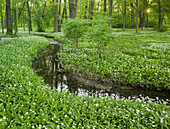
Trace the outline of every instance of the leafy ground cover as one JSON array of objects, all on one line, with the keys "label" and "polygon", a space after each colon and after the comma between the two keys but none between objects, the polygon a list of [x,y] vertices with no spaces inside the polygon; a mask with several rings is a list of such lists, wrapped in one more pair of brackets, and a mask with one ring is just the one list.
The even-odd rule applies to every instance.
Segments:
[{"label": "leafy ground cover", "polygon": [[72,49],[75,47],[71,44],[65,44],[64,48],[60,54],[60,58],[66,65],[66,69],[82,73],[90,76],[91,77],[108,78],[114,82],[116,82],[120,84],[127,85],[135,87],[137,86],[144,87],[151,89],[164,90],[170,90],[170,54],[169,52],[170,48],[170,44],[169,31],[162,33],[157,32],[153,31],[143,31],[136,34],[133,30],[129,30],[128,33],[118,32],[118,30],[112,31],[115,36],[115,40],[104,47],[105,51],[103,51],[102,55],[102,59],[99,55],[94,43],[87,42],[83,42],[79,43],[80,49]]},{"label": "leafy ground cover", "polygon": [[23,37],[18,40],[16,39],[3,39],[0,43],[0,112],[0,128],[10,128],[14,129],[35,128],[47,129],[52,128],[52,129],[57,128],[112,128],[170,128],[170,108],[166,104],[166,102],[159,104],[157,102],[153,102],[147,98],[148,97],[135,100],[125,99],[96,98],[82,97],[78,96],[68,93],[60,93],[55,90],[51,90],[44,82],[42,78],[37,76],[34,70],[30,67],[30,62],[36,55],[39,52],[48,45],[48,41],[44,38],[32,36],[30,37]]}]

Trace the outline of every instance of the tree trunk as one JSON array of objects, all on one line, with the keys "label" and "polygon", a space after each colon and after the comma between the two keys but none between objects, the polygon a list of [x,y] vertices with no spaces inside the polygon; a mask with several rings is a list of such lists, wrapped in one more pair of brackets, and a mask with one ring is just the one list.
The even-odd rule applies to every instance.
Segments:
[{"label": "tree trunk", "polygon": [[61,0],[59,1],[59,5],[58,18],[58,32],[61,32],[61,25],[60,21],[61,9]]},{"label": "tree trunk", "polygon": [[64,0],[64,9],[65,15],[65,19],[67,19],[67,9],[66,0]]},{"label": "tree trunk", "polygon": [[13,0],[12,3],[12,8],[11,12],[12,10],[11,14],[12,12],[11,19],[11,23],[12,29],[14,29],[15,30],[15,34],[16,36],[16,16],[15,18],[16,14],[15,5],[15,0]]},{"label": "tree trunk", "polygon": [[159,17],[159,31],[162,31],[162,17],[161,14],[162,16],[161,11],[161,2],[162,1],[158,0],[158,5]]},{"label": "tree trunk", "polygon": [[108,1],[104,0],[104,16],[106,12],[106,6],[107,2]]},{"label": "tree trunk", "polygon": [[90,0],[89,5],[89,19],[93,20],[91,19],[93,19],[94,9],[94,0]]},{"label": "tree trunk", "polygon": [[23,22],[24,32],[25,30],[25,14],[23,12]]},{"label": "tree trunk", "polygon": [[55,12],[54,25],[54,32],[58,32],[58,0],[56,0],[56,1],[55,5],[56,3],[55,8]]},{"label": "tree trunk", "polygon": [[126,19],[126,0],[124,0],[124,8],[123,21],[123,33],[125,31]]},{"label": "tree trunk", "polygon": [[1,8],[1,22],[2,30],[2,34],[4,34],[4,24],[3,19],[4,21],[3,17],[2,6]]},{"label": "tree trunk", "polygon": [[141,19],[141,30],[143,30],[143,28],[145,21],[145,13],[143,13],[143,17]]},{"label": "tree trunk", "polygon": [[78,0],[75,0],[75,17],[77,17],[77,12],[78,4]]},{"label": "tree trunk", "polygon": [[109,24],[112,28],[112,12],[113,4],[113,0],[110,0],[110,5],[109,12],[110,22]]},{"label": "tree trunk", "polygon": [[138,0],[136,0],[136,8],[137,6],[136,15],[136,33],[138,33]]},{"label": "tree trunk", "polygon": [[74,0],[69,0],[69,8],[70,18],[75,18],[75,4]]},{"label": "tree trunk", "polygon": [[6,20],[7,26],[7,30],[6,34],[12,34],[12,30],[11,19],[11,11],[10,0],[6,0]]},{"label": "tree trunk", "polygon": [[16,29],[17,39],[19,39],[18,30],[18,18],[17,5],[16,0],[15,1],[16,13]]},{"label": "tree trunk", "polygon": [[[26,2],[27,4],[28,17],[29,19],[28,18],[29,22],[29,35],[31,30],[32,32],[32,26],[31,15],[31,11],[29,5],[29,0]],[[39,28],[41,28],[40,26]],[[39,29],[38,28],[38,30],[39,30]]]},{"label": "tree trunk", "polygon": [[19,13],[18,18],[19,19],[24,8],[26,1],[27,0],[25,0],[23,4],[22,8]]},{"label": "tree trunk", "polygon": [[132,23],[134,23],[133,27],[135,28],[135,23],[133,22],[135,21],[134,17],[135,19],[134,14],[134,8],[132,0],[131,2],[131,19]]},{"label": "tree trunk", "polygon": [[148,12],[147,15],[147,23],[146,27],[147,29],[149,24],[148,19]]}]

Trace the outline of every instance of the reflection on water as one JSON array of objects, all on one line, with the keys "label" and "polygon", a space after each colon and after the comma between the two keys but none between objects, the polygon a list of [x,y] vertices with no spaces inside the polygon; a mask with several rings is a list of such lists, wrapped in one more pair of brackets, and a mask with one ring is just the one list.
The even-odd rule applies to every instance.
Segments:
[{"label": "reflection on water", "polygon": [[37,73],[44,78],[45,82],[50,85],[52,89],[56,89],[59,91],[70,91],[70,92],[80,96],[88,96],[92,97],[96,96],[98,97],[107,96],[118,99],[123,97],[128,98],[130,97],[137,98],[140,96],[144,96],[142,97],[148,96],[151,98],[156,99],[154,98],[159,97],[161,99],[166,99],[170,100],[170,94],[167,90],[166,92],[150,91],[142,89],[135,89],[131,90],[123,89],[117,86],[109,85],[105,84],[97,83],[93,81],[87,80],[80,78],[75,77],[67,73],[60,73],[57,71],[58,67],[58,59],[57,52],[59,49],[59,45],[51,45],[46,48],[46,49],[42,51],[34,61],[32,61],[32,67],[38,71]]}]

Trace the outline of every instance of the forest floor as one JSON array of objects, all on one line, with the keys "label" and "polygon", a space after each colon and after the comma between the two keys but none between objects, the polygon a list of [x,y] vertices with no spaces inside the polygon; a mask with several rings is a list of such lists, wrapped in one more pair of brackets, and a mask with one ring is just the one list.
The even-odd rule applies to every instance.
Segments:
[{"label": "forest floor", "polygon": [[[48,40],[42,37],[34,36],[25,36],[18,39],[14,38],[15,39],[2,38],[0,45],[0,128],[71,128],[170,128],[170,109],[166,102],[160,103],[156,101],[153,101],[147,97],[135,100],[127,99],[119,99],[101,98],[93,97],[95,98],[77,96],[70,93],[59,92],[55,90],[52,90],[44,83],[43,78],[38,76],[35,70],[32,69],[30,63],[40,51],[49,45]],[[75,64],[82,63],[79,56],[83,57],[84,64],[86,64],[85,60],[90,61],[89,66],[94,62],[94,59],[98,59],[98,54],[93,50],[87,49],[75,50],[70,46],[65,46],[63,52],[71,50],[71,54],[65,53],[67,56],[66,61],[70,62],[72,58],[78,62]],[[95,61],[95,66],[100,60],[104,70],[106,67],[104,66],[107,62],[103,59],[116,60],[115,64],[118,62],[122,65],[121,59],[125,59],[122,55],[127,54],[122,52],[125,50],[120,47],[121,51],[116,49],[113,51],[107,51],[107,55],[103,54],[103,58]],[[169,43],[169,41],[163,44],[161,42],[161,48],[158,44],[154,45],[155,49],[163,53],[166,58],[166,53],[169,46],[164,47]],[[113,49],[114,45],[110,45],[112,48],[106,47],[106,49]],[[166,61],[162,56],[160,56],[161,60]],[[132,55],[128,55],[127,62]],[[115,53],[110,56],[110,52],[114,52]],[[81,46],[90,45],[85,43]],[[167,40],[168,35],[164,38]],[[137,36],[141,34],[133,34]],[[135,50],[139,47],[135,49],[131,47],[130,48]],[[161,65],[155,64],[159,67]],[[130,64],[133,65],[134,61]],[[147,44],[146,47],[150,47]],[[82,52],[86,52],[83,55]],[[165,66],[169,68],[169,65]],[[139,53],[144,53],[143,51]],[[90,53],[91,55],[86,55]],[[142,55],[138,57],[143,57]]]},{"label": "forest floor", "polygon": [[[85,42],[79,42],[79,49],[75,49],[75,45],[66,43],[66,44],[60,54],[60,59],[64,62],[66,70],[71,70],[78,75],[89,78],[106,82],[117,83],[123,85],[134,87],[144,87],[149,89],[166,90],[170,90],[170,52],[170,31],[164,32],[162,33],[150,30],[144,30],[139,33],[135,33],[133,29],[129,30],[126,32],[120,32],[120,29],[114,29],[113,34],[115,37],[114,41],[110,43],[105,46],[102,53],[99,53],[95,44],[84,41]],[[56,40],[62,41],[61,38],[63,37],[56,36]]]}]

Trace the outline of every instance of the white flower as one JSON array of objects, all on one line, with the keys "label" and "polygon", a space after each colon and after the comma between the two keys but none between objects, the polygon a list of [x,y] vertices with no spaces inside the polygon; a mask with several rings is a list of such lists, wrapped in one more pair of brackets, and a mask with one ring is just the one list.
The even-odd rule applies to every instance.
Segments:
[{"label": "white flower", "polygon": [[4,116],[3,119],[6,119],[6,116]]},{"label": "white flower", "polygon": [[3,119],[0,119],[0,123],[2,120]]}]

